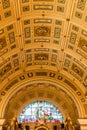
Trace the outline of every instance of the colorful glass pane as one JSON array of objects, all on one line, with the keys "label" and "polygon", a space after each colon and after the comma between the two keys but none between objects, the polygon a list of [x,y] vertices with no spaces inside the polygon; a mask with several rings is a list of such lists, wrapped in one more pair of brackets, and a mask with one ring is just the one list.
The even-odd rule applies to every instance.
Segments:
[{"label": "colorful glass pane", "polygon": [[37,100],[39,101],[34,101],[26,106],[25,106],[21,112],[18,117],[18,121],[19,123],[30,122],[37,122],[37,121],[39,122],[41,118],[44,118],[45,122],[63,122],[63,118],[62,114],[58,108],[53,104],[47,101]]}]

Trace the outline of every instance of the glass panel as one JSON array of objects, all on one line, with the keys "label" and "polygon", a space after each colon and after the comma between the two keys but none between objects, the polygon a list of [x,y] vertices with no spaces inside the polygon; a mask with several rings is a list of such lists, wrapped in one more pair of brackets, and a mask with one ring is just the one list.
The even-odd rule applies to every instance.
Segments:
[{"label": "glass panel", "polygon": [[39,122],[41,118],[43,118],[45,122],[58,122],[56,121],[61,122],[63,122],[63,118],[62,114],[58,108],[53,104],[47,101],[39,100],[38,101],[34,101],[30,104],[29,104],[23,108],[23,109],[19,115],[18,117],[18,121],[19,123],[28,122],[37,122],[37,121]]}]

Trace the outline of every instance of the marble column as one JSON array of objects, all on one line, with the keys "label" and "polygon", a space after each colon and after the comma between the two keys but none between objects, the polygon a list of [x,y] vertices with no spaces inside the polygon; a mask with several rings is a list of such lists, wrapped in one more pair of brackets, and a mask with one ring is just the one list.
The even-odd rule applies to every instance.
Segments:
[{"label": "marble column", "polygon": [[78,121],[80,125],[80,129],[83,130],[87,130],[87,118],[85,119],[78,119]]}]

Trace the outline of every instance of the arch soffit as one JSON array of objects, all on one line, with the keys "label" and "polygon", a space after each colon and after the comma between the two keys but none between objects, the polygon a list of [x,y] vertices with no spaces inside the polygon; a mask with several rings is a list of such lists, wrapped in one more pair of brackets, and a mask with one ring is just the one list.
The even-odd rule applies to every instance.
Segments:
[{"label": "arch soffit", "polygon": [[[40,83],[39,84],[39,80],[35,81],[32,82],[32,81],[28,83],[27,81],[26,84],[23,85],[22,83],[20,87],[19,86],[15,86],[15,88],[9,91],[9,92],[5,98],[5,101],[2,106],[2,116],[4,114],[7,102],[10,102],[10,101],[12,97],[13,95],[13,97],[16,96],[17,92],[20,92],[21,91],[21,94],[25,91],[23,89],[22,92],[21,89],[24,88],[26,89],[26,93],[27,93],[27,89],[26,88],[29,88],[29,91],[32,90],[32,87],[34,92],[35,90],[33,89],[38,86],[39,91],[40,89],[40,87],[44,87],[45,89],[45,86],[49,88],[48,89],[52,87],[51,91],[50,92],[54,91],[55,90],[54,96],[56,93],[58,95],[57,91],[60,91],[58,90],[62,91],[62,94],[64,94],[62,98],[65,98],[66,97],[66,100],[70,100],[68,99],[71,98],[71,103],[70,101],[66,104],[70,104],[68,103],[72,104],[73,101],[74,104],[76,108],[77,106],[77,110],[78,112],[80,117],[83,117],[84,115],[84,109],[82,109],[82,107],[81,103],[78,99],[76,95],[75,96],[74,92],[68,89],[63,86],[62,85],[62,89],[61,86],[54,82],[53,84],[53,82],[49,80],[48,82],[48,80],[44,81],[40,79]],[[67,98],[66,96],[65,96],[67,92],[68,96]],[[4,104],[4,108],[3,106]],[[8,101],[7,100],[8,98]]]}]

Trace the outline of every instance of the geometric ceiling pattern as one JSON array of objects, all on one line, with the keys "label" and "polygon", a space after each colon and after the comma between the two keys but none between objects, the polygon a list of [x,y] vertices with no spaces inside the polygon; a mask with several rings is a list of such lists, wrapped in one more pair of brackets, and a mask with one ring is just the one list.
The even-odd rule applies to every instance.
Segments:
[{"label": "geometric ceiling pattern", "polygon": [[[50,79],[58,82],[58,84],[65,85],[73,91],[83,104],[85,111],[87,117],[87,100],[85,100],[85,96],[87,92],[87,1],[85,0],[46,0],[16,0],[18,1],[12,0],[0,0],[0,85],[1,83],[0,90],[1,95],[0,98],[0,103],[10,91],[13,87],[14,89],[17,84],[21,85],[21,82],[30,81],[30,79],[37,79],[42,77],[45,80]],[[9,109],[14,108],[14,105],[8,108]],[[15,96],[15,101],[19,100],[19,96],[17,100]],[[69,100],[69,97],[65,98]],[[72,104],[71,102],[70,100],[70,104]]]}]

